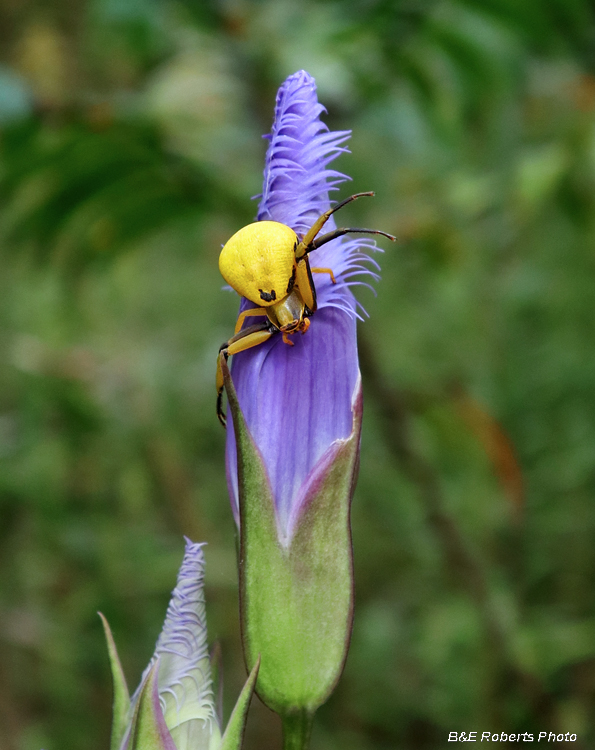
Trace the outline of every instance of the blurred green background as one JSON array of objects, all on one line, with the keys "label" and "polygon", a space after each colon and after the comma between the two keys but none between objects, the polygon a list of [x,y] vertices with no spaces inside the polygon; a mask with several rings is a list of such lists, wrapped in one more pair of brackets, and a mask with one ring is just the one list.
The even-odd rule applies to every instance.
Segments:
[{"label": "blurred green background", "polygon": [[[217,347],[232,332],[238,301],[223,290],[216,259],[222,243],[255,215],[266,143],[277,89],[286,76],[303,67],[316,77],[330,128],[353,129],[352,152],[337,164],[354,179],[341,193],[376,189],[378,197],[346,208],[346,220],[391,231],[401,240],[381,257],[383,271],[377,297],[360,292],[371,319],[360,327],[366,406],[360,479],[353,506],[357,610],[351,650],[340,686],[318,715],[312,750],[429,749],[446,747],[449,731],[577,732],[581,748],[595,747],[595,8],[588,0],[342,0],[297,3],[277,0],[0,0],[0,749],[7,750],[97,750],[108,747],[112,690],[98,609],[112,626],[132,688],[152,653],[183,551],[182,535],[206,542],[209,637],[223,646],[226,713],[245,679],[238,628],[235,534],[224,481],[224,433],[215,416],[214,370]],[[279,747],[279,720],[255,700],[249,719],[246,750]]]}]

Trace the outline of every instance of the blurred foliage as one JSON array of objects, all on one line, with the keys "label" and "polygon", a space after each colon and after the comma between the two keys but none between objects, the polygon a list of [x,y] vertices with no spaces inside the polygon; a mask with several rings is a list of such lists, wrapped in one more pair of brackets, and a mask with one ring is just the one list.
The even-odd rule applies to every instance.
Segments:
[{"label": "blurred foliage", "polygon": [[[331,128],[353,128],[352,154],[338,164],[353,177],[354,190],[377,190],[375,202],[348,208],[350,216],[398,235],[402,244],[386,252],[377,298],[361,293],[371,319],[361,327],[366,410],[360,480],[353,507],[357,605],[352,647],[343,679],[317,719],[313,749],[442,748],[450,731],[577,731],[583,749],[595,744],[595,327],[593,321],[595,251],[595,10],[588,0],[339,0],[299,3],[286,0],[47,0],[0,1],[0,541],[0,747],[4,750],[97,750],[108,745],[111,698],[107,659],[97,609],[109,618],[133,687],[153,649],[182,554],[182,534],[206,542],[209,631],[223,646],[226,700],[238,693],[244,678],[238,628],[235,536],[225,488],[222,432],[214,414],[214,362],[218,346],[231,332],[238,303],[222,287],[216,261],[221,244],[254,215],[265,146],[259,136],[270,129],[276,88],[287,75],[303,67],[316,77]],[[257,703],[249,720],[247,748],[279,746],[278,719]]]}]

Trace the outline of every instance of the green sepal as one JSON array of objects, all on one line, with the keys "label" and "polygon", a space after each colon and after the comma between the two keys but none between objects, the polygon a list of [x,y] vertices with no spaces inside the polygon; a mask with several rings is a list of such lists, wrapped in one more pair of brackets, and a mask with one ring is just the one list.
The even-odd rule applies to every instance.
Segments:
[{"label": "green sepal", "polygon": [[144,680],[133,714],[130,731],[130,737],[126,745],[126,750],[176,750],[176,746],[166,725],[160,705],[158,691],[158,676],[159,660],[157,659]]},{"label": "green sepal", "polygon": [[350,503],[357,473],[361,422],[361,391],[355,402],[353,431],[348,438],[335,444],[335,450],[327,465],[322,467],[315,483],[316,491],[308,498],[291,540],[283,543],[279,536],[273,499],[263,461],[245,423],[226,363],[220,358],[237,443],[240,514],[240,602],[244,651],[248,667],[253,666],[259,654],[263,657],[255,691],[269,707],[284,716],[311,715],[330,695],[343,669],[351,632],[353,605],[352,551],[350,525]]},{"label": "green sepal", "polygon": [[123,738],[128,724],[130,709],[130,700],[129,691],[110,627],[102,612],[98,612],[103,625],[107,644],[113,684],[113,714],[110,750],[119,750]]},{"label": "green sepal", "polygon": [[254,690],[260,666],[260,657],[258,657],[256,662],[249,675],[233,710],[223,736],[219,750],[241,750],[249,706]]}]

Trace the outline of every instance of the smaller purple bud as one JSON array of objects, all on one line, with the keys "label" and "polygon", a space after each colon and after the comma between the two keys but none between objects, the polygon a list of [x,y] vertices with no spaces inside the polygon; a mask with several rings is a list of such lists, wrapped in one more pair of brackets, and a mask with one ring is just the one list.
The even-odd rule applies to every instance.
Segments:
[{"label": "smaller purple bud", "polygon": [[215,710],[208,650],[204,593],[204,565],[203,544],[196,544],[187,539],[185,554],[168,608],[164,625],[152,657],[133,696],[129,698],[128,690],[111,632],[106,620],[101,615],[107,639],[114,686],[114,716],[110,750],[240,750],[249,705],[258,673],[259,661],[253,668],[237,702],[223,738]]},{"label": "smaller purple bud", "polygon": [[[140,684],[130,701],[127,726],[119,750],[213,750],[221,745],[221,733],[215,711],[208,650],[204,591],[204,564],[203,545],[186,540],[186,549],[175,587],[167,611],[166,618],[153,655],[142,676]],[[139,737],[144,731],[144,739],[140,742]]]},{"label": "smaller purple bud", "polygon": [[[209,747],[212,740],[218,741],[221,737],[215,710],[208,649],[204,590],[204,563],[203,544],[193,543],[187,539],[184,558],[178,574],[177,584],[172,594],[163,628],[157,642],[154,654],[141,679],[141,686],[155,663],[159,659],[158,680],[158,690],[160,706],[167,726],[178,750],[195,750]],[[132,697],[132,706],[137,701],[141,688]]]}]

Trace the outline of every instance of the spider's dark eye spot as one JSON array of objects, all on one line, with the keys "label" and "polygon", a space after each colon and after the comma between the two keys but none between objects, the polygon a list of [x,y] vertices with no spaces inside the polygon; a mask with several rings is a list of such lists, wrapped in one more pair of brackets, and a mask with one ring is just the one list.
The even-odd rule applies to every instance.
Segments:
[{"label": "spider's dark eye spot", "polygon": [[277,300],[276,299],[276,293],[274,289],[270,292],[266,292],[261,289],[259,289],[261,299],[264,301],[268,302]]}]

